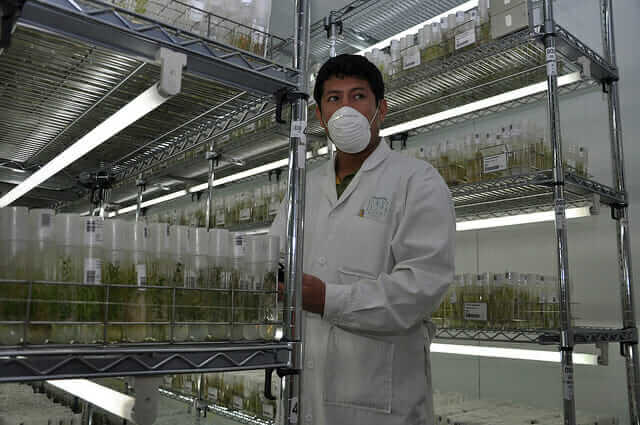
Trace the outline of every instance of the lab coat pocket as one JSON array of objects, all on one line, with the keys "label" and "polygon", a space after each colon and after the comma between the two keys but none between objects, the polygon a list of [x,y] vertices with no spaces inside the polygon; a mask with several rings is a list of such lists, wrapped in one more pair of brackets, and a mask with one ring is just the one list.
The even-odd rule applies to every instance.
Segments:
[{"label": "lab coat pocket", "polygon": [[392,391],[392,366],[394,354],[394,343],[355,334],[333,326],[330,330],[327,347],[326,367],[325,371],[324,402],[330,405],[363,409],[383,413],[391,413]]},{"label": "lab coat pocket", "polygon": [[389,246],[388,239],[389,225],[380,223],[374,220],[355,216],[347,219],[341,232],[344,236],[344,239],[336,248],[337,257],[340,265],[356,271],[376,276],[383,271],[385,258],[388,254]]}]

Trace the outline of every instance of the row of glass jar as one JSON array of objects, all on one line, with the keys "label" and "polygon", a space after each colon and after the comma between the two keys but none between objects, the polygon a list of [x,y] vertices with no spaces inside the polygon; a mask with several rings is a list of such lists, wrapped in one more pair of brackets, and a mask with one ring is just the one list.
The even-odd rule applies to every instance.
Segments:
[{"label": "row of glass jar", "polygon": [[[212,210],[212,224],[217,228],[228,228],[240,225],[263,223],[272,221],[278,212],[281,203],[286,193],[287,188],[286,179],[282,178],[279,182],[268,182],[250,191],[248,190],[223,196],[214,195]],[[206,200],[201,202],[195,203],[181,210],[176,210],[171,213],[162,213],[149,216],[149,222],[198,226],[202,227],[206,225]]]},{"label": "row of glass jar", "polygon": [[433,323],[442,328],[463,328],[476,329],[480,328],[501,329],[559,329],[559,307],[557,281],[554,277],[531,273],[506,272],[497,274],[487,272],[480,274],[465,273],[456,276],[438,309],[432,316]]},{"label": "row of glass jar", "polygon": [[[225,373],[204,374],[204,381],[199,380],[202,375],[186,375],[164,376],[164,387],[172,391],[184,394],[191,397],[197,397],[201,395],[206,402],[235,411],[239,411],[250,416],[266,420],[274,420],[276,416],[277,400],[269,400],[264,397],[264,384],[265,374],[263,370],[253,371]],[[279,393],[279,379],[272,379],[272,394],[277,397]],[[201,383],[205,386],[202,392],[198,391]]]},{"label": "row of glass jar", "polygon": [[203,37],[236,47],[263,56],[268,52],[264,49],[270,48],[267,34],[271,13],[271,0],[187,0],[183,3],[175,2],[160,5],[156,2],[155,7],[149,7],[149,0],[109,0],[115,5],[164,23]]},{"label": "row of glass jar", "polygon": [[364,55],[378,67],[386,80],[394,79],[415,71],[429,62],[466,49],[488,42],[491,38],[490,19],[488,8],[488,0],[479,0],[479,6],[466,12],[462,11],[444,17],[438,22],[428,24],[418,30],[417,34],[408,35],[398,39],[392,40],[389,47],[383,50],[376,48]]},{"label": "row of glass jar", "polygon": [[[406,150],[407,154],[426,161],[435,166],[449,186],[465,183],[474,183],[504,177],[528,174],[542,170],[550,170],[553,166],[553,159],[550,145],[546,142],[543,128],[527,119],[512,123],[506,123],[503,127],[484,133],[466,134],[437,143]],[[588,177],[589,154],[587,147],[571,144],[564,153],[563,158],[565,170],[584,177]]]}]

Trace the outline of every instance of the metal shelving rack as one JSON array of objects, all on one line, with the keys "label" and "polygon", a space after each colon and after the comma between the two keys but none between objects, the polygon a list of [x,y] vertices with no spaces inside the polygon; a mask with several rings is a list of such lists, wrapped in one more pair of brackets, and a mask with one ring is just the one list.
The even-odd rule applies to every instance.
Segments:
[{"label": "metal shelving rack", "polygon": [[[25,3],[13,37],[20,48],[1,57],[8,63],[36,73],[38,58],[34,51],[45,52],[60,62],[72,62],[77,57],[91,58],[75,65],[74,72],[95,75],[95,66],[127,66],[119,81],[112,71],[113,82],[103,78],[101,97],[96,97],[85,112],[66,116],[56,122],[51,130],[54,140],[95,109],[100,109],[102,102],[135,79],[148,80],[157,79],[156,53],[161,47],[184,54],[187,60],[183,87],[185,92],[171,100],[176,109],[202,98],[202,94],[209,94],[215,106],[171,130],[172,134],[193,128],[208,132],[208,139],[221,136],[216,130],[230,132],[233,128],[246,125],[270,113],[267,99],[278,91],[304,92],[309,39],[309,1],[296,0],[295,59],[292,67],[283,66],[269,59],[177,28],[102,2],[91,0],[30,0]],[[141,376],[273,368],[289,370],[284,416],[289,423],[289,414],[295,414],[299,391],[302,327],[297,318],[301,317],[302,241],[302,217],[304,213],[304,163],[296,163],[298,146],[305,146],[304,134],[291,133],[292,171],[289,176],[292,205],[287,235],[291,249],[288,258],[289,270],[284,312],[284,338],[280,342],[131,344],[55,345],[33,346],[25,345],[0,347],[0,382],[25,381],[68,378],[120,376]],[[164,161],[176,155],[192,140],[184,133],[183,138],[173,150],[162,144],[150,143],[144,146],[146,155],[162,150]],[[292,107],[292,114],[298,129],[306,127],[307,100],[300,98]],[[38,153],[52,148],[48,137],[29,147]],[[129,149],[125,159],[139,160],[138,151]],[[19,94],[23,88],[9,84],[7,94]],[[112,100],[105,113],[115,104],[128,101],[126,92],[122,99]],[[58,87],[67,82],[67,73],[57,81]],[[55,45],[63,46],[56,53],[46,50]],[[56,74],[52,66],[51,82],[56,86]],[[220,118],[215,122],[210,118],[214,111]],[[29,59],[19,56],[26,51],[31,55]]]}]

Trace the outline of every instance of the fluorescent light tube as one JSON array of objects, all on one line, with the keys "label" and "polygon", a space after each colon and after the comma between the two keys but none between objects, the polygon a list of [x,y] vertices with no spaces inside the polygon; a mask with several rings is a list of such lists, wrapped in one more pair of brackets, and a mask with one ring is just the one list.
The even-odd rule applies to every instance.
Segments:
[{"label": "fluorescent light tube", "polygon": [[[430,347],[431,353],[453,354],[480,357],[510,359],[560,363],[561,361],[561,353],[554,351],[533,350],[495,347],[450,344],[432,343]],[[573,363],[580,365],[590,365],[594,366],[598,365],[597,356],[592,354],[577,353],[573,353]]]},{"label": "fluorescent light tube", "polygon": [[[149,200],[141,203],[141,207],[143,208],[151,206],[179,198],[188,194],[188,192],[184,189],[178,191]],[[137,204],[136,204],[117,210],[117,215],[124,214],[137,210]],[[111,213],[107,216],[112,217],[116,215],[115,213]]]},{"label": "fluorescent light tube", "polygon": [[[213,187],[221,185],[269,171],[283,167],[288,166],[288,158],[265,164],[261,166],[237,173],[213,181]],[[199,192],[208,189],[208,182],[191,187],[188,191],[191,193]]]},{"label": "fluorescent light tube", "polygon": [[424,26],[436,22],[440,22],[440,18],[446,17],[450,14],[454,14],[459,11],[463,11],[465,12],[473,8],[478,6],[478,0],[471,0],[432,18],[420,24],[414,26],[393,36],[386,39],[358,52],[355,54],[361,55],[373,51],[373,49],[382,49],[390,45],[392,40],[401,38],[408,35],[415,34]]},{"label": "fluorescent light tube", "polygon": [[6,194],[0,200],[0,207],[6,207],[25,194],[45,181],[101,144],[165,102],[169,98],[161,95],[156,84],[151,87],[134,99],[73,144]]},{"label": "fluorescent light tube", "polygon": [[[456,231],[461,232],[461,231],[476,230],[491,228],[543,222],[554,221],[555,217],[555,211],[547,211],[524,214],[501,217],[464,221],[456,223]],[[567,219],[586,217],[591,215],[589,207],[578,207],[576,208],[568,208],[565,213]]]},{"label": "fluorescent light tube", "polygon": [[134,398],[85,379],[69,379],[67,380],[48,380],[47,383],[66,392],[82,399],[108,412],[133,423],[132,410],[135,402]]},{"label": "fluorescent light tube", "polygon": [[[449,109],[445,111],[430,115],[380,130],[380,136],[385,137],[417,128],[425,126],[441,121],[453,118],[473,112],[532,95],[547,91],[547,83],[545,81],[501,94],[457,107]],[[581,80],[581,76],[579,72],[565,75],[558,78],[558,85],[559,87],[577,82]]]}]

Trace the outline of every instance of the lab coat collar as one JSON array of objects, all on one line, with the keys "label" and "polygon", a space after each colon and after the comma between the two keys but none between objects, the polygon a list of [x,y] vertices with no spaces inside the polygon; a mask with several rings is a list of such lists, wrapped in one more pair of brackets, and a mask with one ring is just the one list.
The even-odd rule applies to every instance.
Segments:
[{"label": "lab coat collar", "polygon": [[[348,198],[350,194],[354,191],[357,186],[363,172],[367,172],[375,168],[383,162],[390,154],[391,150],[387,143],[386,139],[382,138],[378,146],[369,156],[365,161],[358,172],[341,197],[340,202]],[[333,161],[327,161],[326,167],[324,173],[324,186],[323,184],[324,192],[330,202],[333,209],[339,204],[337,197],[335,167],[335,160]]]}]

